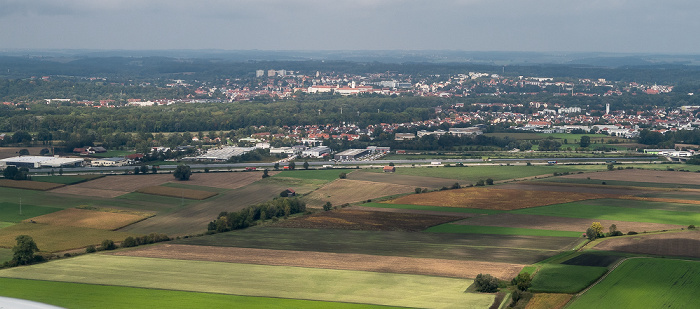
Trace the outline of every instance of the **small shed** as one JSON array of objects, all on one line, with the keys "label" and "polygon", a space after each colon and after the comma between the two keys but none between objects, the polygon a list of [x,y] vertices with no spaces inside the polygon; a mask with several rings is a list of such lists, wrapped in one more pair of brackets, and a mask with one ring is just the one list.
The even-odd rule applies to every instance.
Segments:
[{"label": "small shed", "polygon": [[392,173],[395,172],[395,167],[393,166],[385,166],[384,165],[383,170],[385,173],[388,172]]}]

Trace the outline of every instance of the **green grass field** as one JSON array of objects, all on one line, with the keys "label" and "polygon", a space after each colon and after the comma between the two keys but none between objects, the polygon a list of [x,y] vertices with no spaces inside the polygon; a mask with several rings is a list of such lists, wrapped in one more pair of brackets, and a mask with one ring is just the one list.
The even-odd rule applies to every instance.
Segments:
[{"label": "green grass field", "polygon": [[179,240],[174,242],[183,244],[213,246],[325,252],[338,253],[352,253],[376,255],[463,260],[474,260],[526,264],[531,264],[555,255],[561,250],[567,250],[576,245],[578,239],[563,237],[524,236],[480,234],[456,234],[372,231],[328,230],[289,228],[255,227],[237,231]]},{"label": "green grass field", "polygon": [[66,184],[67,185],[79,183],[97,178],[103,177],[100,175],[85,175],[71,176],[68,175],[64,176],[33,176],[32,179],[33,181],[46,182],[62,184]]},{"label": "green grass field", "polygon": [[1,296],[30,300],[67,308],[83,309],[92,308],[141,308],[145,309],[156,308],[180,308],[184,309],[195,308],[292,308],[321,309],[330,307],[344,309],[353,309],[394,308],[392,307],[360,304],[338,303],[278,298],[256,297],[180,291],[86,284],[35,280],[0,278]]},{"label": "green grass field", "polygon": [[[324,180],[329,182],[339,178],[339,173],[349,173],[355,170],[351,169],[332,169],[310,170],[291,170],[283,171],[271,177],[284,177],[306,179],[313,179]],[[297,163],[297,168],[301,168],[301,164]]]},{"label": "green grass field", "polygon": [[469,308],[487,308],[493,301],[495,295],[463,292],[471,284],[471,280],[427,276],[309,268],[195,261],[161,259],[90,254],[74,258],[57,260],[53,262],[0,270],[0,277],[123,286],[251,296],[290,298],[327,301],[426,308],[450,308],[458,306]]},{"label": "green grass field", "polygon": [[452,233],[475,234],[486,234],[509,235],[541,236],[560,237],[571,237],[580,238],[582,233],[581,232],[567,231],[560,231],[533,229],[487,226],[474,226],[448,223],[430,227],[423,232],[438,233]]},{"label": "green grass field", "polygon": [[[547,166],[542,165],[524,166],[475,166],[465,167],[418,167],[414,168],[406,167],[400,167],[396,168],[396,174],[401,175],[423,176],[464,180],[471,182],[475,182],[481,179],[491,178],[495,181],[544,175],[553,175],[553,173],[562,173],[566,172],[573,173],[580,171],[595,171],[607,169],[604,165],[573,165],[565,166],[561,165]],[[381,173],[381,170],[371,170],[369,171]]]},{"label": "green grass field", "polygon": [[13,253],[12,249],[4,248],[0,248],[0,264],[5,263],[3,262],[10,261],[13,257]]},{"label": "green grass field", "polygon": [[20,216],[20,204],[16,203],[0,202],[0,218],[5,222],[20,222],[23,220],[42,215],[62,210],[62,208],[49,207],[43,206],[39,206],[27,204],[23,202],[21,206],[22,213]]},{"label": "green grass field", "polygon": [[[693,204],[675,203],[661,202],[637,200],[613,199],[595,199],[591,200],[587,200],[576,202],[587,205],[604,206],[609,206],[640,209],[651,209],[686,212],[700,212],[700,205]],[[677,197],[667,196],[667,198],[679,198]]]},{"label": "green grass field", "polygon": [[[522,209],[512,211],[513,213],[576,218],[586,218],[602,220],[612,220],[636,222],[647,222],[667,224],[673,224],[687,226],[691,224],[700,225],[700,213],[694,212],[671,211],[655,209],[641,209],[635,208],[595,205],[591,205],[579,202],[573,202],[562,204],[552,205]],[[631,204],[637,201],[629,200]]]},{"label": "green grass field", "polygon": [[4,222],[0,221],[0,229],[3,228],[11,226],[15,224],[16,223],[10,222]]},{"label": "green grass field", "polygon": [[455,207],[448,207],[430,206],[420,205],[400,204],[378,203],[373,203],[365,203],[358,205],[365,207],[383,208],[406,209],[415,210],[438,211],[444,212],[467,213],[490,214],[496,214],[504,211],[481,209],[475,209]]},{"label": "green grass field", "polygon": [[601,276],[607,272],[607,268],[603,267],[581,266],[557,264],[544,264],[537,273],[532,282],[532,286],[530,290],[534,292],[551,293],[576,293],[582,290],[591,284]]},{"label": "green grass field", "polygon": [[697,291],[700,287],[700,262],[652,258],[638,258],[625,261],[602,281],[584,294],[566,308],[571,309],[596,308],[602,309],[613,308],[695,308],[697,304]]}]

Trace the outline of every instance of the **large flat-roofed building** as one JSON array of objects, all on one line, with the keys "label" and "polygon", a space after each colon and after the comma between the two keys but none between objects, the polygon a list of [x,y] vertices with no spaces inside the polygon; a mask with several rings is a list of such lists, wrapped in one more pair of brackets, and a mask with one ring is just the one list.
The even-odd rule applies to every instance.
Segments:
[{"label": "large flat-roofed building", "polygon": [[50,167],[54,168],[67,167],[81,167],[84,163],[84,159],[80,158],[62,158],[57,156],[53,157],[41,156],[20,156],[18,157],[13,157],[0,160],[0,167],[11,166],[33,168]]},{"label": "large flat-roofed building", "polygon": [[361,157],[370,153],[370,149],[349,149],[342,152],[338,153],[334,155],[334,159],[343,161],[350,160],[355,160]]},{"label": "large flat-roofed building", "polygon": [[320,158],[326,155],[330,154],[331,150],[328,146],[318,146],[303,151],[301,156],[307,157],[311,157]]},{"label": "large flat-roofed building", "polygon": [[91,161],[91,166],[96,167],[105,167],[122,166],[126,165],[128,163],[128,159],[124,157],[114,157],[112,158],[96,159]]}]

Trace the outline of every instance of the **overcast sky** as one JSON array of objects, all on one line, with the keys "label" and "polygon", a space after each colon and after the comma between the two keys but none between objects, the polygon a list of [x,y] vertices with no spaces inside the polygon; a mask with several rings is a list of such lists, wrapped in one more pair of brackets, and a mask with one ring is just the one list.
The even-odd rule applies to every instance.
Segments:
[{"label": "overcast sky", "polygon": [[354,1],[310,0],[0,0],[0,49],[115,49],[138,50],[168,49],[287,50],[446,50],[485,51],[576,51],[654,53],[700,53],[700,0],[431,0],[358,0]]}]

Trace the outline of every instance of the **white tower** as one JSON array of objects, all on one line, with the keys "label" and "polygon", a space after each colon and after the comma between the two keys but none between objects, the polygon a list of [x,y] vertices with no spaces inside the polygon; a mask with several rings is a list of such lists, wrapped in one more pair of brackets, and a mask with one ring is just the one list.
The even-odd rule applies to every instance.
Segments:
[{"label": "white tower", "polygon": [[605,113],[606,115],[610,113],[610,104],[608,103],[606,103],[606,113]]}]

